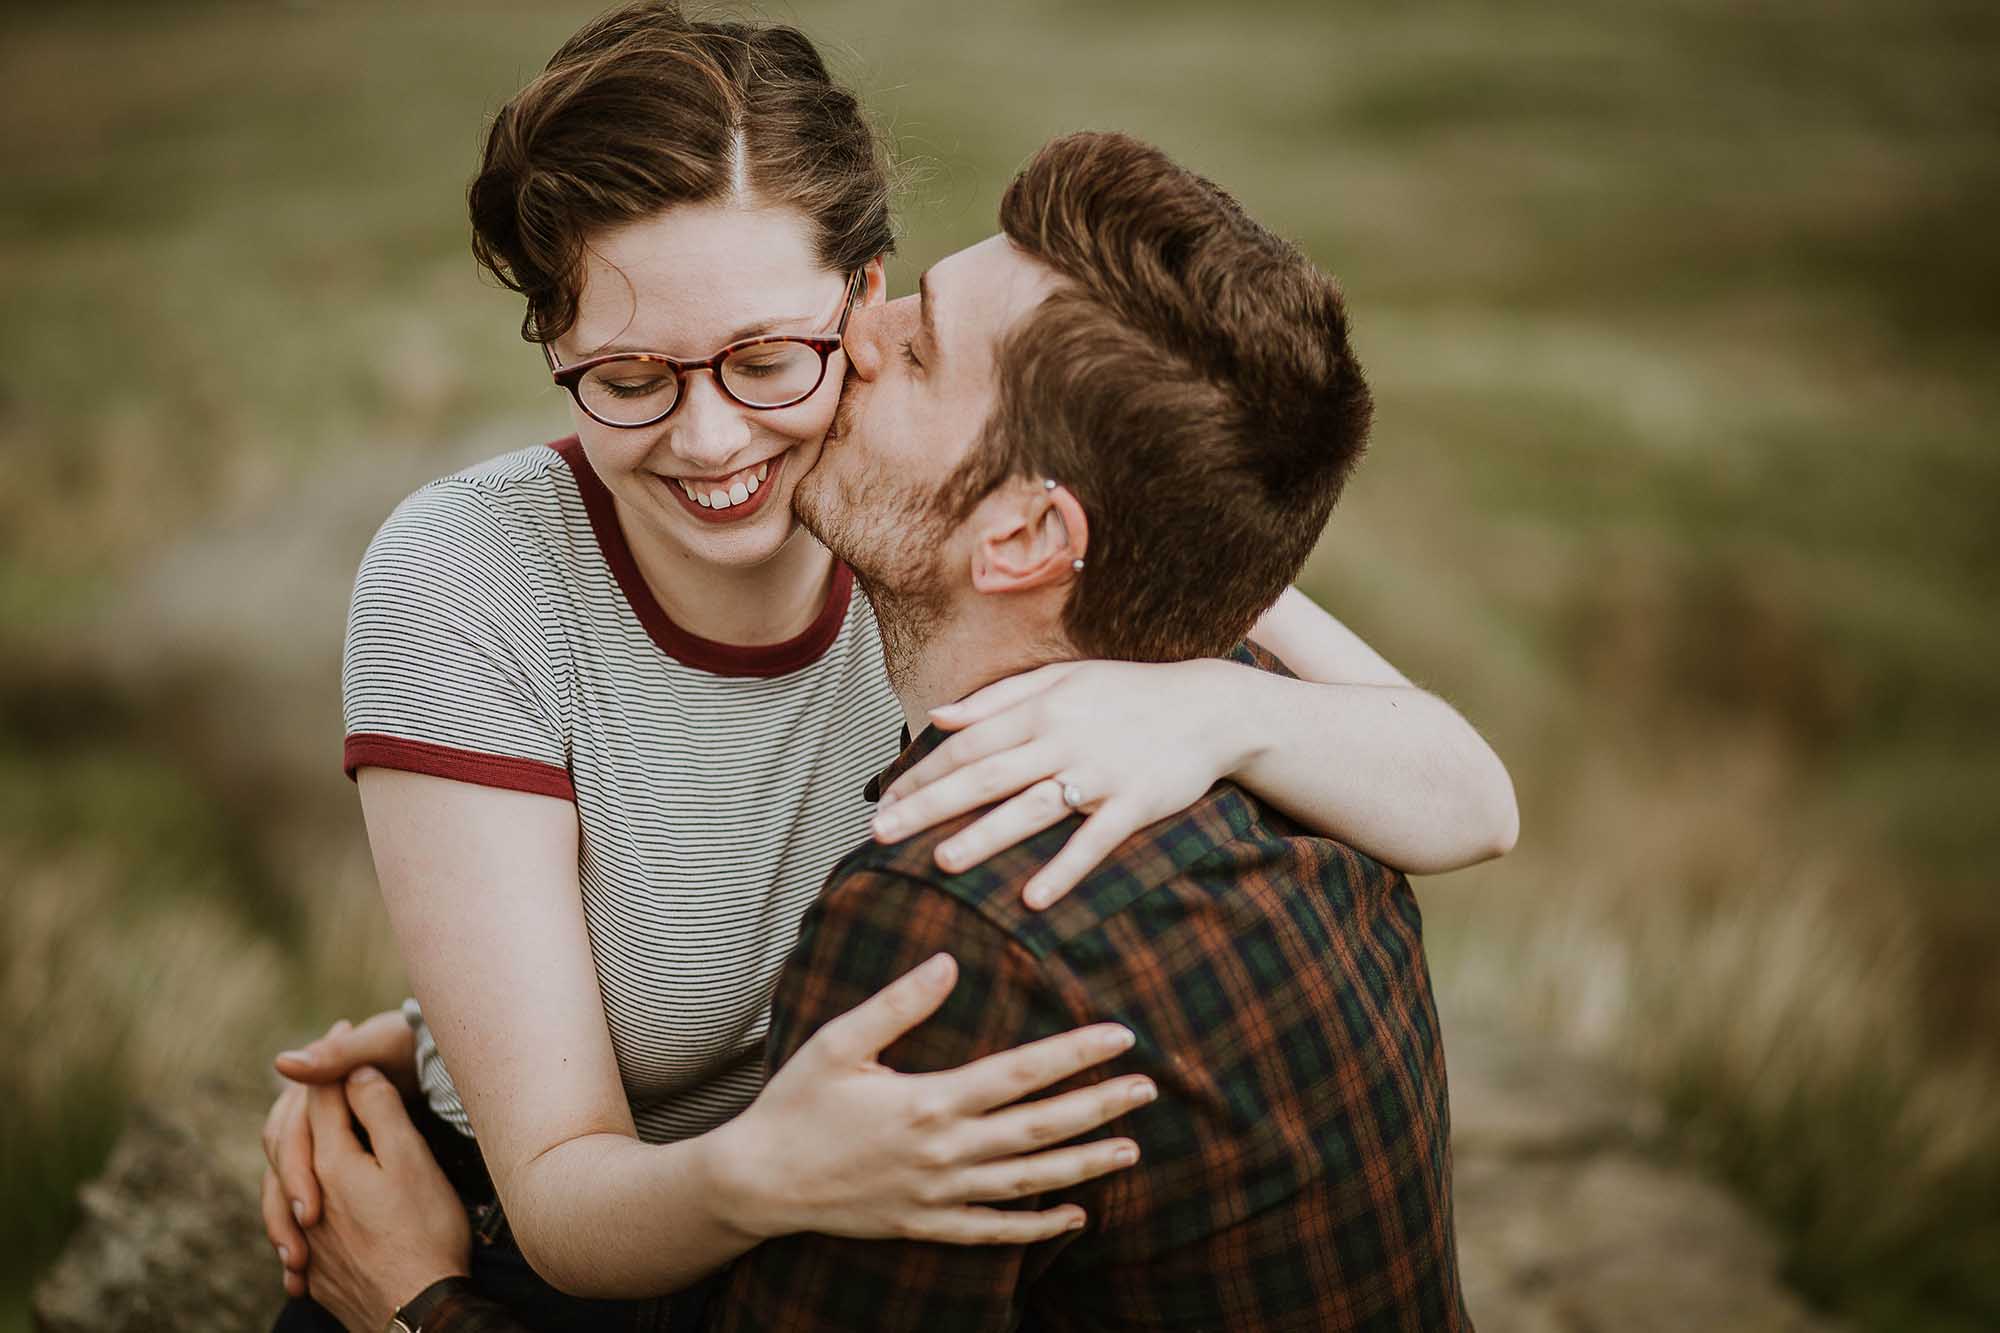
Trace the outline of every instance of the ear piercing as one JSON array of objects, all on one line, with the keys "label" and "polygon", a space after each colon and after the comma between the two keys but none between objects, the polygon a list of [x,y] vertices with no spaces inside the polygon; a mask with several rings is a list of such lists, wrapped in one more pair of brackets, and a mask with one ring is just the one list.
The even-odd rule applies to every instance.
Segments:
[{"label": "ear piercing", "polygon": [[[1085,569],[1085,561],[1080,558],[1072,560],[1072,571],[1080,573]],[[1045,491],[1054,491],[1058,486],[1058,482],[1053,479],[1044,479],[1043,484]]]}]

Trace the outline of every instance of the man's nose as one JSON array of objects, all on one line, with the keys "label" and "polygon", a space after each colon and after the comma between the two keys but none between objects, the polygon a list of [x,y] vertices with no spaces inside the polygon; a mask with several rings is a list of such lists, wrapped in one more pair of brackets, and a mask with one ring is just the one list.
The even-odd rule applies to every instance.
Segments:
[{"label": "man's nose", "polygon": [[704,476],[724,476],[736,460],[740,459],[752,436],[746,416],[748,410],[730,400],[721,390],[712,371],[694,371],[684,377],[683,400],[667,424],[671,429],[673,450]]},{"label": "man's nose", "polygon": [[843,347],[852,373],[861,379],[872,380],[879,374],[884,353],[882,343],[885,306],[859,308],[851,315],[843,339]]},{"label": "man's nose", "polygon": [[909,296],[878,306],[859,309],[850,318],[843,344],[853,373],[865,380],[873,380],[881,374],[886,358],[894,355],[896,342],[915,333],[918,327],[918,298]]}]

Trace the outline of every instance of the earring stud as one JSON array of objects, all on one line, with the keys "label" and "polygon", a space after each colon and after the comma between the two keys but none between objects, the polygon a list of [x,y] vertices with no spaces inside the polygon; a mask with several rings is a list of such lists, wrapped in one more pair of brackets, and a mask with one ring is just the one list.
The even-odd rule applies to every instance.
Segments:
[{"label": "earring stud", "polygon": [[1051,491],[1057,488],[1058,483],[1053,479],[1045,479],[1043,484],[1045,489]]},{"label": "earring stud", "polygon": [[1073,571],[1078,572],[1082,572],[1085,567],[1085,562],[1082,558],[1073,559],[1072,566]]}]

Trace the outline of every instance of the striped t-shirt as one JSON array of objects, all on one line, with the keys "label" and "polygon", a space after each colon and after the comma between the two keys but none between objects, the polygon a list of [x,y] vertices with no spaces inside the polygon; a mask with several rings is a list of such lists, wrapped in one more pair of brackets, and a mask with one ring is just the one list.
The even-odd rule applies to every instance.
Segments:
[{"label": "striped t-shirt", "polygon": [[[696,637],[671,622],[642,579],[604,488],[573,439],[502,456],[425,486],[399,505],[370,545],[356,581],[343,662],[346,768],[389,767],[572,800],[578,813],[580,889],[612,1043],[640,1137],[653,1143],[708,1131],[741,1111],[760,1090],[768,1005],[781,966],[830,866],[867,836],[866,782],[898,754],[902,711],[890,690],[872,615],[845,567],[837,567],[826,606],[808,630],[786,643],[742,648]],[[422,1085],[434,1110],[469,1134],[464,1108],[419,1016],[418,1051]]]}]

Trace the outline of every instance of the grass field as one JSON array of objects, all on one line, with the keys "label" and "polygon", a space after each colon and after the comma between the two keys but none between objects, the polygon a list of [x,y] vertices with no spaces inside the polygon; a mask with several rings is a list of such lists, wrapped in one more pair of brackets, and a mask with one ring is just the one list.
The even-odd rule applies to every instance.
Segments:
[{"label": "grass field", "polygon": [[[1307,576],[1316,596],[1487,729],[1520,783],[1525,833],[1506,862],[1423,886],[1446,1012],[1492,1011],[1638,1073],[1668,1098],[1686,1156],[1731,1182],[1786,1237],[1792,1280],[1866,1329],[1972,1330],[2000,1323],[2000,996],[1994,830],[2000,827],[1999,529],[2000,253],[1990,221],[2000,206],[2000,14],[1948,0],[1756,8],[1709,0],[1493,6],[829,3],[791,9],[863,90],[914,169],[894,282],[988,230],[1006,176],[1051,132],[1125,127],[1208,172],[1343,278],[1380,406],[1374,448]],[[28,1275],[61,1243],[73,1184],[94,1169],[128,1105],[214,1068],[252,1064],[303,1026],[400,996],[349,789],[337,774],[337,651],[345,583],[373,522],[424,476],[563,428],[509,296],[478,283],[465,248],[462,193],[483,121],[590,7],[348,4],[71,5],[0,15],[0,273],[9,313],[0,335],[0,1021],[31,1037],[0,1077],[0,1329],[19,1325]]]}]

